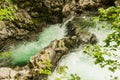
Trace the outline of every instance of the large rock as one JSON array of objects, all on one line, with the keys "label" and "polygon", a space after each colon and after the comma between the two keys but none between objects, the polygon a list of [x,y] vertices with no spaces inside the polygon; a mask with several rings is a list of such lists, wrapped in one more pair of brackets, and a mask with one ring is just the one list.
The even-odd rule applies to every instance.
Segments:
[{"label": "large rock", "polygon": [[[31,57],[30,60],[30,61],[27,66],[26,72],[25,74],[21,73],[19,73],[16,75],[16,79],[17,79],[20,80],[18,79],[28,80],[32,79],[33,80],[46,80],[47,77],[50,73],[51,75],[52,70],[53,72],[56,67],[58,62],[61,58],[63,56],[70,52],[72,50],[80,46],[81,45],[91,43],[93,39],[94,38],[96,39],[95,35],[89,35],[90,36],[89,39],[84,40],[79,37],[73,36],[65,38],[59,40],[55,40],[50,43],[50,45],[49,45],[43,49],[43,51],[37,53],[36,55]],[[84,34],[85,37],[85,35],[88,36],[88,35],[89,34]],[[97,43],[95,42],[96,43],[92,43],[93,44]],[[83,35],[82,33],[81,35]]]},{"label": "large rock", "polygon": [[17,73],[16,71],[10,68],[4,67],[2,68],[0,68],[0,80],[14,80],[14,78]]},{"label": "large rock", "polygon": [[[30,63],[29,61],[27,68],[28,67],[27,71],[30,72],[23,75],[20,74],[22,73],[18,73],[22,76],[17,76],[17,79],[21,79],[24,78],[26,80],[32,79],[33,80],[45,80],[46,77],[47,79],[47,75],[54,70],[57,65],[57,63],[61,58],[62,56],[68,53],[68,51],[72,49],[73,48],[78,46],[78,42],[80,43],[82,42],[77,40],[77,37],[72,37],[70,38],[64,38],[59,40],[55,40],[50,43],[51,44],[47,46],[49,47],[45,47],[44,50],[38,53],[34,56],[33,55],[30,59]],[[32,75],[30,76],[23,76],[25,75]],[[48,71],[47,73],[43,73],[46,71]],[[77,45],[72,45],[75,44]]]},{"label": "large rock", "polygon": [[[67,26],[66,30],[67,28],[67,35],[65,35],[70,37],[75,35],[81,39],[82,41],[87,42],[89,41],[90,42],[94,44],[95,43],[97,43],[97,39],[93,33],[92,35],[89,31],[90,28],[94,26],[94,22],[90,20],[89,16],[90,17],[89,15],[92,13],[87,13],[89,14],[84,14],[80,16],[75,17],[73,20],[68,22]],[[90,37],[93,36],[92,38]]]},{"label": "large rock", "polygon": [[[0,52],[4,52],[3,51],[11,49],[10,47],[13,46],[17,43],[31,39],[32,40],[33,38],[33,41],[35,37],[33,36],[36,36],[36,33],[41,32],[44,26],[45,28],[46,26],[46,25],[45,21],[34,20],[25,9],[22,9],[18,8],[18,10],[16,10],[14,14],[15,18],[15,20],[6,20],[0,21]],[[6,2],[3,0],[2,4],[0,3],[1,5],[0,6],[1,8],[5,8],[9,6],[13,6],[13,4]]]}]

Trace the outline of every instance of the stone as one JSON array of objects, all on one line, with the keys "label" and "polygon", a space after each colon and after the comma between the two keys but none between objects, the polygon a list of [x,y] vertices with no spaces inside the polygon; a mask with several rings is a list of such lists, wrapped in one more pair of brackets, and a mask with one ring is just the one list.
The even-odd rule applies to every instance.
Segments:
[{"label": "stone", "polygon": [[96,34],[90,34],[92,33],[88,32],[89,27],[94,26],[93,23],[86,18],[82,17],[84,16],[88,16],[86,14],[78,17],[77,15],[72,21],[70,21],[68,22],[67,27],[67,35],[65,35],[70,37],[75,35],[76,36],[81,40],[84,42],[82,43],[89,43],[93,44],[97,43],[97,39],[95,35]]},{"label": "stone", "polygon": [[14,78],[17,73],[17,72],[12,69],[7,67],[2,67],[4,68],[0,68],[0,80],[14,80]]}]

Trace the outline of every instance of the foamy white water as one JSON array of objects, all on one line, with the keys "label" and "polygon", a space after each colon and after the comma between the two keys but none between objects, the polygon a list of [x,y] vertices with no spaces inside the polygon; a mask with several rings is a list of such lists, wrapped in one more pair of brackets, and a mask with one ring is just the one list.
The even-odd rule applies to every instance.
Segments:
[{"label": "foamy white water", "polygon": [[[120,80],[120,70],[116,70],[115,72],[110,72],[112,71],[108,70],[108,66],[107,66],[103,68],[100,67],[100,65],[95,65],[94,63],[94,59],[87,55],[83,54],[82,50],[84,49],[79,49],[79,51],[73,52],[70,53],[62,58],[59,62],[58,68],[60,66],[68,66],[68,70],[66,70],[67,74],[66,72],[67,77],[71,75],[69,74],[77,74],[81,79],[82,80]],[[89,32],[94,33],[98,39],[99,40],[98,43],[99,45],[103,45],[106,44],[102,41],[107,37],[108,34],[112,32],[110,29],[111,28],[101,28],[101,25],[103,24],[97,24],[97,26],[98,27],[89,29]],[[118,51],[109,51],[111,52],[118,55],[118,57],[106,57],[106,59],[109,58],[107,59],[118,60],[116,61],[120,62],[120,55],[118,54],[120,51],[120,50],[116,50]],[[63,75],[61,75],[55,70],[52,75],[53,76],[49,76],[48,79],[49,80],[55,80],[55,78],[59,78]],[[66,78],[64,79],[60,79],[63,80],[69,80]],[[114,79],[114,77],[118,77],[118,79]],[[107,26],[109,26],[108,24]]]},{"label": "foamy white water", "polygon": [[[68,66],[67,75],[68,77],[70,74],[74,74],[76,73],[79,77],[80,75],[81,80],[109,80],[113,78],[110,77],[111,75],[115,77],[117,76],[120,77],[120,71],[117,71],[114,73],[110,71],[109,71],[107,67],[106,68],[102,68],[98,65],[95,65],[94,63],[94,59],[93,59],[86,55],[82,54],[82,51],[79,51],[71,53],[63,58],[62,59],[59,64],[59,66]],[[55,80],[55,78],[59,78],[61,75],[56,72],[58,71],[56,71],[52,74],[53,75],[49,77],[49,80]],[[61,80],[65,80],[67,79],[63,79]]]}]

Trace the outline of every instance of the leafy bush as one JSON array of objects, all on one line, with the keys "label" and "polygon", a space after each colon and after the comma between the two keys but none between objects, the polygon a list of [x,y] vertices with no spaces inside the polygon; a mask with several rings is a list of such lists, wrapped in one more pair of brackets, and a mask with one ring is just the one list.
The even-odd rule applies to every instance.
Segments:
[{"label": "leafy bush", "polygon": [[60,66],[57,70],[58,73],[61,74],[66,74],[66,71],[65,70],[69,68],[66,66]]},{"label": "leafy bush", "polygon": [[10,58],[10,57],[12,53],[10,52],[1,52],[0,54],[0,58]]},{"label": "leafy bush", "polygon": [[94,46],[90,44],[86,46],[83,52],[83,53],[88,55],[93,58],[94,58],[94,62],[95,64],[99,64],[101,67],[102,68],[108,66],[108,69],[113,72],[118,69],[120,70],[120,64],[117,60],[113,59],[108,59],[105,57],[114,57],[114,58],[118,56],[116,55],[115,55],[109,52],[107,48],[99,45],[94,45]]},{"label": "leafy bush", "polygon": [[[118,59],[118,57],[119,55],[111,52],[115,52],[119,49],[120,45],[120,6],[112,6],[114,7],[110,7],[106,9],[104,9],[102,8],[97,11],[99,11],[99,15],[96,17],[94,17],[92,18],[95,23],[96,21],[96,23],[104,21],[107,22],[107,24],[110,24],[110,26],[109,26],[113,32],[112,33],[107,35],[106,39],[103,41],[107,44],[103,45],[92,45],[90,44],[86,46],[83,52],[85,54],[94,59],[94,64],[100,65],[102,69],[103,68],[105,67],[109,70],[113,72],[118,71],[116,70],[120,70],[120,63]],[[118,77],[111,77],[112,79],[110,80],[118,80]],[[109,27],[107,26],[106,25],[106,24],[105,22],[105,24],[101,26],[101,27],[105,28],[104,27]]]},{"label": "leafy bush", "polygon": [[7,20],[5,19],[10,20],[14,20],[15,19],[14,15],[15,9],[14,11],[13,7],[6,7],[8,8],[0,9],[0,20]]},{"label": "leafy bush", "polygon": [[[111,23],[111,28],[113,31],[113,33],[109,34],[105,40],[104,40],[106,44],[106,46],[110,46],[117,47],[120,45],[120,6],[112,6],[114,7],[110,7],[106,9],[101,8],[100,10],[99,8],[99,15],[93,19],[96,21],[107,21],[110,25]],[[112,46],[111,43],[114,42],[114,43]]]},{"label": "leafy bush", "polygon": [[67,74],[66,71],[68,68],[68,66],[60,66],[57,68],[57,72],[62,76],[58,78],[55,78],[55,80],[64,80],[62,79],[69,80],[81,80],[81,78],[76,74],[70,74],[69,78],[66,74]]},{"label": "leafy bush", "polygon": [[40,74],[44,74],[51,75],[52,74],[51,67],[52,65],[50,60],[48,58],[47,60],[41,61],[40,62],[41,65],[46,65],[41,69],[39,71]]},{"label": "leafy bush", "polygon": [[16,5],[12,5],[8,0],[2,0],[0,3],[0,20],[14,20],[15,18],[14,14],[17,9],[17,6]]}]

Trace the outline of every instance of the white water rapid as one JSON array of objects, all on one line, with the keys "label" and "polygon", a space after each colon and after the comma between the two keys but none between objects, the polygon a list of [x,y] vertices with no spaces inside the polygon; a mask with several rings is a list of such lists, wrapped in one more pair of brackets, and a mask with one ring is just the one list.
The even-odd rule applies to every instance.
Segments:
[{"label": "white water rapid", "polygon": [[[59,63],[58,67],[62,66],[66,66],[69,68],[66,70],[66,74],[64,74],[68,77],[70,77],[70,74],[77,74],[81,79],[79,80],[120,80],[120,70],[114,71],[116,72],[110,72],[112,71],[108,70],[108,67],[102,68],[101,69],[100,65],[95,65],[94,63],[94,59],[90,57],[87,55],[83,54],[83,49],[82,48],[78,50],[80,51],[78,51],[72,52],[62,58],[59,62]],[[94,33],[98,39],[98,44],[100,45],[104,45],[103,39],[104,40],[106,38],[109,33],[111,33],[110,29],[108,28],[101,28],[102,23],[100,23],[96,25],[96,28],[93,28],[89,29],[89,32]],[[57,80],[57,78],[59,78],[58,80],[60,79],[61,80],[70,80],[72,79],[64,78],[62,74],[59,74],[57,71],[57,67],[56,69],[51,76],[48,77],[48,80]],[[117,51],[117,54],[120,56],[119,54],[118,54],[120,51]],[[120,58],[119,56],[119,59],[115,59],[119,61],[120,61]],[[109,26],[108,24],[107,26]],[[72,80],[74,80],[73,78]],[[77,80],[76,78],[75,80]]]}]

